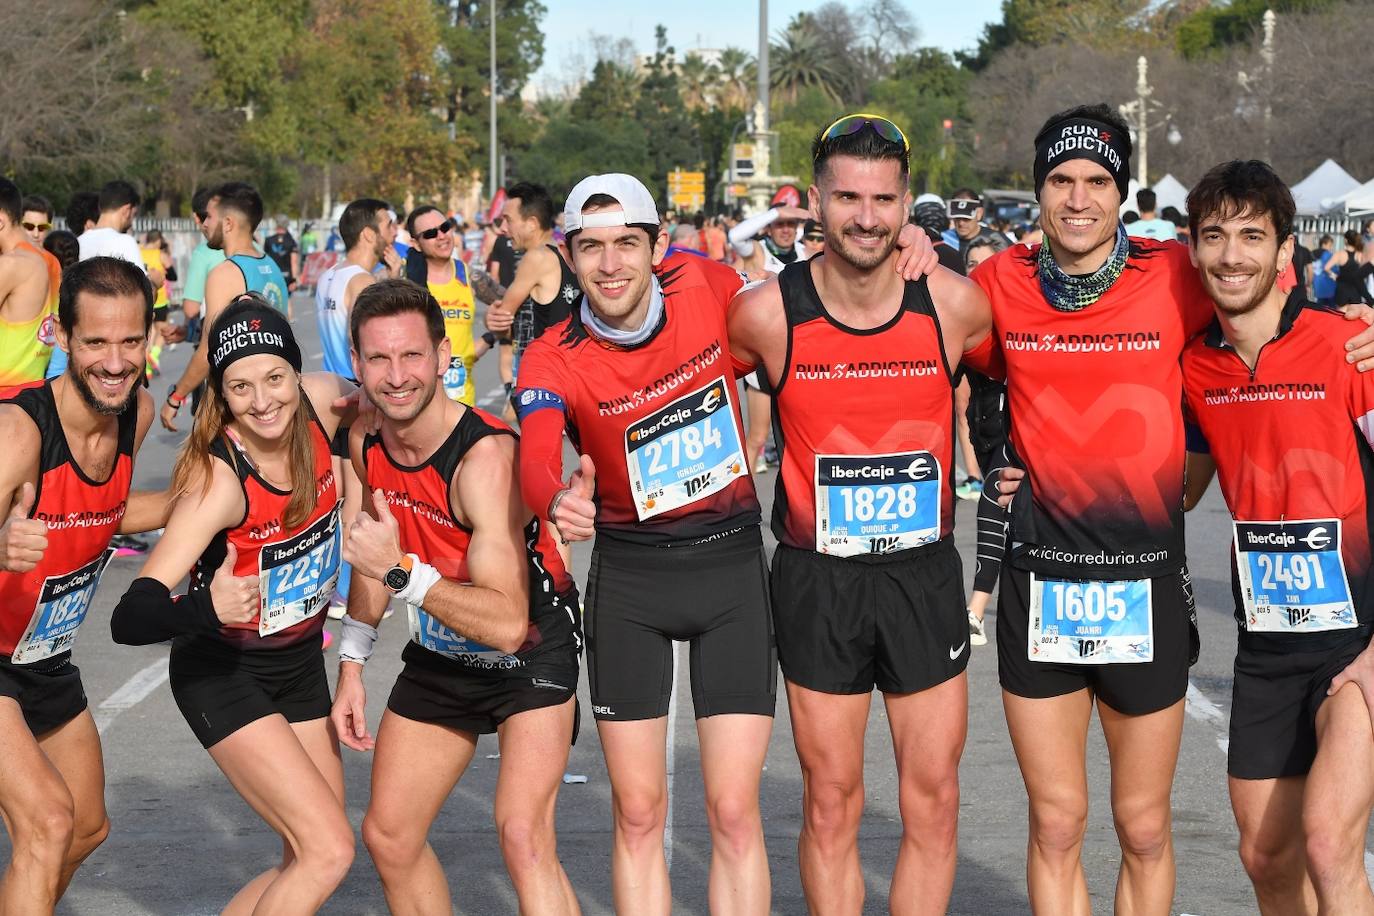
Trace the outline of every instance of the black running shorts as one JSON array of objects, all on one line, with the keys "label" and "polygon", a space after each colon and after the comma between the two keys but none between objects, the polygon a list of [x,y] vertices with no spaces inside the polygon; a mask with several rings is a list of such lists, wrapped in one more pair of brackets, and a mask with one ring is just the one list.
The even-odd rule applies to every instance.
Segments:
[{"label": "black running shorts", "polygon": [[170,656],[170,684],[173,696],[184,718],[204,748],[208,749],[251,722],[278,713],[290,724],[328,717],[332,703],[319,636],[284,647],[244,651],[211,637],[201,637],[174,640]]},{"label": "black running shorts", "polygon": [[[562,704],[575,696],[579,670],[576,647],[572,646],[541,655],[532,669],[520,676],[511,675],[491,676],[473,672],[411,642],[404,655],[406,662],[390,694],[387,706],[391,712],[410,720],[443,726],[474,734],[495,733],[507,719],[521,713]],[[578,721],[575,716],[572,742],[576,742]]]},{"label": "black running shorts", "polygon": [[88,705],[78,667],[71,663],[71,654],[68,650],[44,661],[14,666],[8,657],[0,656],[0,696],[13,698],[19,705],[27,724],[34,737],[40,737],[67,723],[86,709]]},{"label": "black running shorts", "polygon": [[780,545],[774,554],[771,579],[774,618],[782,670],[788,681],[812,690],[836,694],[868,693],[876,687],[885,693],[910,693],[925,690],[960,675],[966,668],[969,656],[967,615],[961,562],[951,537],[930,545],[882,555],[842,558]]},{"label": "black running shorts", "polygon": [[1331,646],[1328,635],[1321,636],[1325,648],[1309,652],[1283,646],[1300,646],[1301,636],[1285,638],[1281,644],[1272,638],[1255,640],[1241,632],[1235,661],[1228,756],[1228,774],[1239,779],[1265,779],[1307,775],[1317,754],[1316,716],[1333,678],[1366,648],[1370,640],[1371,629],[1367,626],[1349,631],[1348,637]]},{"label": "black running shorts", "polygon": [[1086,688],[1117,712],[1129,715],[1142,715],[1165,709],[1182,699],[1186,694],[1192,642],[1191,601],[1184,574],[1176,572],[1151,579],[1154,637],[1153,660],[1146,663],[1072,664],[1031,661],[1028,650],[1028,626],[1030,595],[1030,573],[1007,562],[1002,567],[996,628],[1000,686],[1017,697],[1040,699],[1067,695]]},{"label": "black running shorts", "polygon": [[773,715],[776,701],[776,655],[768,602],[766,563],[759,528],[753,526],[719,539],[684,547],[640,546],[600,539],[592,555],[585,620],[590,688],[594,714],[598,720],[625,721],[658,718],[667,714],[672,690],[674,640],[688,641],[691,688],[696,719],[719,714]]}]

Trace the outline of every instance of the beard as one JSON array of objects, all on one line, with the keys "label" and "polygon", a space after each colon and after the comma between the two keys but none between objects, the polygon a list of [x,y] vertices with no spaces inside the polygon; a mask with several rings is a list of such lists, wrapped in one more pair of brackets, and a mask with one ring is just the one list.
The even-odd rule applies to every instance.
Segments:
[{"label": "beard", "polygon": [[73,364],[69,364],[67,376],[86,405],[98,414],[109,416],[116,416],[122,414],[136,401],[138,390],[138,384],[130,386],[128,393],[120,402],[114,403],[102,400],[95,390],[87,381],[84,373],[75,372]]},{"label": "beard", "polygon": [[834,255],[859,270],[868,271],[875,269],[886,260],[896,246],[897,235],[885,226],[877,227],[877,231],[883,233],[884,244],[874,249],[859,248],[850,244],[849,237],[851,230],[850,226],[846,226],[836,231],[825,228],[825,242],[824,252],[828,255]]},{"label": "beard", "polygon": [[429,384],[420,388],[414,401],[407,405],[395,405],[387,401],[385,397],[380,396],[380,391],[374,396],[374,392],[367,392],[369,399],[387,419],[394,422],[403,423],[411,421],[425,410],[433,400],[438,390],[439,385],[436,378]]},{"label": "beard", "polygon": [[[1229,316],[1238,317],[1252,312],[1267,300],[1276,283],[1278,275],[1277,265],[1268,265],[1260,270],[1255,277],[1255,283],[1245,299],[1241,299],[1216,288],[1210,275],[1204,285],[1210,297],[1218,309]],[[1218,296],[1219,291],[1224,293]]]},{"label": "beard", "polygon": [[224,236],[222,226],[218,225],[211,230],[205,233],[207,244],[212,250],[223,250],[224,244]]}]

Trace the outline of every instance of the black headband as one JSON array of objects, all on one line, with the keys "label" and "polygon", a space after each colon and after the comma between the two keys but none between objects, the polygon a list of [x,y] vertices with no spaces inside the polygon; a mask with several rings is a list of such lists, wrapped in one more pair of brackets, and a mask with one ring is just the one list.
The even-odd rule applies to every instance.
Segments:
[{"label": "black headband", "polygon": [[1099,121],[1083,118],[1075,118],[1057,122],[1041,132],[1035,139],[1034,184],[1037,201],[1047,176],[1058,164],[1073,159],[1087,159],[1101,165],[1112,175],[1123,202],[1127,197],[1130,174],[1130,158],[1132,147],[1129,135]]},{"label": "black headband", "polygon": [[233,302],[212,327],[208,350],[210,371],[216,386],[229,365],[244,357],[261,354],[278,355],[298,372],[302,369],[302,355],[290,325],[285,316],[253,294],[246,294]]}]

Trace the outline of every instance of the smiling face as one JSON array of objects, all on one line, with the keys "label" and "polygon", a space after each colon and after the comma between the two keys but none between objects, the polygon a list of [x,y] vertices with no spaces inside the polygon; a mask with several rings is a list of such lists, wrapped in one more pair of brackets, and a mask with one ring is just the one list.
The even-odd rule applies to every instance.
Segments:
[{"label": "smiling face", "polygon": [[1261,305],[1273,294],[1283,299],[1276,285],[1277,278],[1291,260],[1294,244],[1292,236],[1282,240],[1278,239],[1272,216],[1248,208],[1241,212],[1207,214],[1198,221],[1197,233],[1191,244],[1190,253],[1204,287],[1220,312],[1233,316],[1245,315]]},{"label": "smiling face", "polygon": [[[413,237],[421,252],[429,259],[439,261],[451,259],[454,249],[454,241],[452,224],[443,213],[436,211],[428,211],[415,219]],[[439,233],[433,238],[426,238],[424,233],[446,225],[450,228]]]},{"label": "smiling face", "polygon": [[1120,195],[1111,173],[1100,164],[1081,158],[1064,161],[1049,173],[1040,192],[1041,213],[1040,222],[1053,255],[1060,268],[1070,274],[1086,274],[1097,270],[1106,260],[1116,242]]},{"label": "smiling face", "polygon": [[358,329],[358,349],[353,353],[355,371],[368,398],[390,421],[405,422],[417,417],[433,400],[443,374],[450,362],[450,344],[446,337],[437,344],[432,339],[424,316],[417,312],[406,312],[367,319]]},{"label": "smiling face", "polygon": [[809,189],[808,194],[812,212],[819,215],[825,238],[826,255],[835,255],[861,270],[872,270],[886,260],[896,245],[898,233],[906,221],[911,202],[900,162],[894,159],[870,159],[836,154],[828,160],[818,183]]},{"label": "smiling face", "polygon": [[[619,225],[579,230],[570,242],[572,266],[591,305],[598,315],[610,323],[636,327],[635,318],[647,312],[650,299],[653,267],[661,262],[667,247],[667,236],[660,230],[652,242],[648,231],[644,227]],[[619,204],[600,208],[588,208],[585,213],[621,211]]]},{"label": "smiling face", "polygon": [[69,336],[58,326],[59,341],[70,355],[66,374],[88,407],[100,414],[113,415],[122,413],[137,396],[137,388],[144,371],[146,360],[147,332],[146,328],[147,302],[139,295],[104,296],[82,291],[77,297],[76,322]]},{"label": "smiling face", "polygon": [[261,353],[236,360],[225,369],[220,389],[236,426],[241,430],[263,440],[278,440],[287,435],[300,401],[299,376],[286,360],[274,354]]}]

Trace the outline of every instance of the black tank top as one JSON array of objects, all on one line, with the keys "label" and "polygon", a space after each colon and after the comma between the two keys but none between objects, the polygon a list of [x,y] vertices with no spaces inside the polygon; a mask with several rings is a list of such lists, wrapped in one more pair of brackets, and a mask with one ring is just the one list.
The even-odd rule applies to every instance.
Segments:
[{"label": "black tank top", "polygon": [[559,324],[568,318],[574,305],[581,300],[582,293],[576,274],[564,259],[557,245],[551,244],[546,246],[555,254],[560,266],[560,277],[558,290],[549,302],[540,302],[532,297],[534,317],[533,339],[537,339],[549,327]]},{"label": "black tank top", "polygon": [[1365,282],[1370,275],[1374,273],[1374,264],[1358,262],[1355,250],[1349,250],[1346,262],[1339,268],[1336,280],[1335,304],[1339,305],[1369,302],[1371,298],[1369,292],[1365,287]]}]

